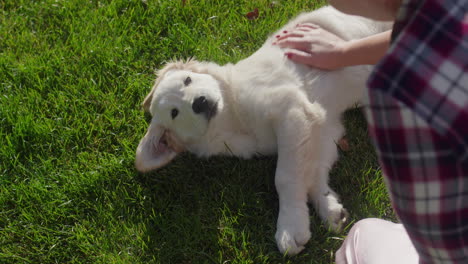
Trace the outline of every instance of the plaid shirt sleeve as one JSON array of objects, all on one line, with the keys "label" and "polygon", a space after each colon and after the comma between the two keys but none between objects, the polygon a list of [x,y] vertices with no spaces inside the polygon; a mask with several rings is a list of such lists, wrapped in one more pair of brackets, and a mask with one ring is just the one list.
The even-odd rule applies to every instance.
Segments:
[{"label": "plaid shirt sleeve", "polygon": [[468,263],[468,0],[448,0],[444,1],[428,0],[406,0],[401,7],[394,27],[392,44],[388,53],[376,67],[368,82],[369,105],[366,109],[370,134],[374,141],[395,211],[403,224],[420,256],[421,263]]}]

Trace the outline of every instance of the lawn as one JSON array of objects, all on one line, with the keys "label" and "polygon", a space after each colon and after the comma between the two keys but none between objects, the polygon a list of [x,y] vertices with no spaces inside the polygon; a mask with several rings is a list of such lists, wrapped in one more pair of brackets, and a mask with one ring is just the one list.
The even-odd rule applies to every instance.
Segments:
[{"label": "lawn", "polygon": [[[274,183],[275,157],[261,157],[251,160],[221,157],[200,159],[186,153],[162,170],[142,175],[134,169],[134,154],[140,138],[145,134],[148,118],[139,106],[155,78],[153,71],[169,59],[195,57],[220,63],[235,62],[247,56],[260,47],[267,35],[301,11],[312,10],[325,3],[321,1],[215,0],[105,1],[62,0],[27,1],[1,0],[0,5],[0,263],[318,263],[333,263],[334,255],[349,227],[341,235],[326,231],[313,209],[311,215],[312,238],[303,253],[295,257],[283,257],[277,250],[274,238],[278,205]],[[345,113],[349,149],[340,151],[340,160],[332,171],[331,184],[340,195],[351,216],[350,224],[365,217],[394,219],[374,151],[368,139],[365,121],[359,108]],[[258,8],[258,17],[246,16]]]}]

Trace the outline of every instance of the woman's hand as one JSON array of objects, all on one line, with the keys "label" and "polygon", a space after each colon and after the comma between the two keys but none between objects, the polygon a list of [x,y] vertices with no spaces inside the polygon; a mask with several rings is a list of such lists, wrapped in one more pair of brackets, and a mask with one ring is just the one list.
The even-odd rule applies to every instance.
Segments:
[{"label": "woman's hand", "polygon": [[305,64],[314,67],[327,70],[334,70],[343,67],[348,66],[343,57],[344,50],[346,41],[314,24],[304,23],[296,26],[293,30],[282,32],[285,34],[277,35],[276,38],[277,38],[273,45],[277,45],[283,48],[290,48],[285,54],[289,59],[298,63]]}]

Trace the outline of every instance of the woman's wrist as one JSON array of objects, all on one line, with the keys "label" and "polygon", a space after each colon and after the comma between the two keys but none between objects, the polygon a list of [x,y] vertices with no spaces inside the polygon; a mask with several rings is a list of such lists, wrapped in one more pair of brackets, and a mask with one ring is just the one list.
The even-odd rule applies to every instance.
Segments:
[{"label": "woman's wrist", "polygon": [[338,46],[337,50],[339,51],[339,56],[338,54],[340,67],[346,67],[360,65],[362,64],[357,53],[358,51],[356,48],[355,42],[354,40],[350,40],[348,41],[344,41]]},{"label": "woman's wrist", "polygon": [[383,57],[389,46],[391,31],[387,31],[366,38],[346,41],[341,44],[343,63],[345,66],[366,65],[374,65]]}]

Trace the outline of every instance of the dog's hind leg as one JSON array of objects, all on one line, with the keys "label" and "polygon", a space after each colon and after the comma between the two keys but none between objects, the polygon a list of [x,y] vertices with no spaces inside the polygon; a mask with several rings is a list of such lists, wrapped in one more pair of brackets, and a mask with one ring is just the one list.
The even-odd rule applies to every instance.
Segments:
[{"label": "dog's hind leg", "polygon": [[[309,190],[309,201],[313,204],[322,220],[329,229],[335,232],[341,232],[347,221],[349,217],[348,213],[339,200],[338,196],[325,182],[324,175],[328,173],[326,169],[319,169],[320,179],[323,182],[315,184]],[[326,170],[327,172],[322,172]]]},{"label": "dog's hind leg", "polygon": [[327,226],[329,228],[335,232],[340,232],[344,226],[348,218],[348,213],[339,200],[338,196],[330,187],[328,183],[329,179],[329,172],[338,157],[337,146],[334,140],[341,137],[343,130],[342,125],[338,122],[331,124],[330,119],[325,129],[326,133],[322,133],[325,139],[321,140],[322,146],[320,160],[317,168],[317,172],[308,179],[308,189],[309,201],[313,204],[322,220]]}]

